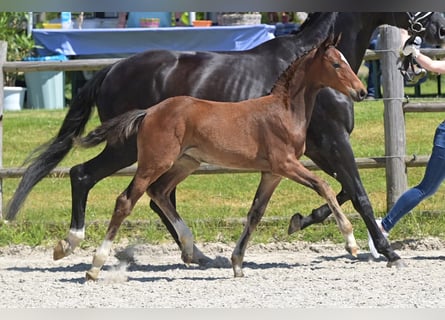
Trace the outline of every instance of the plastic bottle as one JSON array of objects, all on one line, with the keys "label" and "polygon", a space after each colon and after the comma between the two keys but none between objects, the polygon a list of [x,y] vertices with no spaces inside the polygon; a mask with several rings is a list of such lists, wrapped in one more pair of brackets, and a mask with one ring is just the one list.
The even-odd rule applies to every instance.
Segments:
[{"label": "plastic bottle", "polygon": [[61,12],[61,19],[62,29],[72,29],[73,26],[72,25],[71,12]]}]

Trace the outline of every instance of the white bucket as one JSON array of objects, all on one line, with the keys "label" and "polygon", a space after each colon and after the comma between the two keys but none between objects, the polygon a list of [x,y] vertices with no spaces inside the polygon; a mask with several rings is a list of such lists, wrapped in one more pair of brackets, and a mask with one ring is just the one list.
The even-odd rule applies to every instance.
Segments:
[{"label": "white bucket", "polygon": [[18,111],[22,109],[24,104],[24,100],[26,89],[27,88],[21,87],[4,87],[4,97],[3,106],[4,110],[13,111]]}]

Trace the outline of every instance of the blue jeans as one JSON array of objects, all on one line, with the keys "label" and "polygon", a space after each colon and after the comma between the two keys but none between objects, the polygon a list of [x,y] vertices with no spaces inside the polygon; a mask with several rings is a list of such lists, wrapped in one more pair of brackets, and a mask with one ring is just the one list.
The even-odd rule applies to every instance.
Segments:
[{"label": "blue jeans", "polygon": [[[366,62],[365,60],[365,66],[367,66],[369,71],[367,81],[367,90],[368,96],[376,97],[377,99],[377,93],[381,94],[379,90],[376,86],[380,83],[375,83],[374,79],[378,79],[378,77],[380,77],[381,70],[380,72],[380,60],[372,61],[367,60]],[[370,42],[369,49],[375,50],[377,45],[377,34]]]},{"label": "blue jeans", "polygon": [[434,138],[432,153],[429,161],[427,164],[424,176],[420,184],[408,190],[402,194],[388,213],[382,220],[382,225],[385,231],[390,231],[400,219],[414,208],[423,200],[433,195],[438,189],[445,178],[445,120],[437,127]]}]

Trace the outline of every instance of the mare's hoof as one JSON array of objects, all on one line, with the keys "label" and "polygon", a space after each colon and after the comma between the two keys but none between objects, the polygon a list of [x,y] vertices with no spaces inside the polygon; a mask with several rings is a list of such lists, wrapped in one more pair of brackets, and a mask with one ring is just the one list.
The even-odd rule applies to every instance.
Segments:
[{"label": "mare's hoof", "polygon": [[203,256],[198,258],[194,257],[191,262],[191,263],[196,264],[202,267],[204,267],[212,263],[213,261],[214,260],[208,257],[203,255]]},{"label": "mare's hoof", "polygon": [[301,230],[301,221],[303,217],[301,214],[297,213],[295,213],[291,218],[288,229],[288,235],[290,235],[295,232]]},{"label": "mare's hoof", "polygon": [[63,240],[60,240],[53,250],[53,260],[58,260],[63,258],[67,256],[71,253],[70,246],[70,245],[67,241]]},{"label": "mare's hoof", "polygon": [[206,266],[213,262],[213,260],[207,256],[202,253],[195,245],[193,248],[193,257],[190,263],[197,264],[200,266]]},{"label": "mare's hoof", "polygon": [[86,281],[97,281],[99,273],[99,270],[92,270],[94,269],[87,271],[86,274]]},{"label": "mare's hoof", "polygon": [[388,267],[390,268],[394,266],[398,269],[400,268],[404,268],[408,266],[407,265],[403,259],[397,259],[399,260],[392,261],[388,261],[387,266]]},{"label": "mare's hoof", "polygon": [[182,252],[181,258],[186,265],[188,265],[192,263],[193,261],[193,254],[188,253],[184,252]]},{"label": "mare's hoof", "polygon": [[242,270],[242,266],[243,260],[241,256],[232,254],[231,260],[234,273],[234,277],[244,277],[244,274]]},{"label": "mare's hoof", "polygon": [[237,266],[235,266],[233,267],[234,275],[235,278],[244,277],[244,274],[241,267]]}]

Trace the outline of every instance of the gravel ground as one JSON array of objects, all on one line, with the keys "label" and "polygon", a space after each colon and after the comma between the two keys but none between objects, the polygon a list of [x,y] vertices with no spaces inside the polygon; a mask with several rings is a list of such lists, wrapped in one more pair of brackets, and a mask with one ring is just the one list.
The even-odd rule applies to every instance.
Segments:
[{"label": "gravel ground", "polygon": [[[216,260],[211,267],[185,266],[180,259],[180,253],[175,244],[159,245],[116,245],[97,282],[85,282],[85,273],[90,267],[94,250],[76,249],[75,254],[58,261],[52,261],[52,248],[17,246],[0,248],[0,287],[1,291],[0,308],[69,308],[73,307],[94,308],[119,308],[124,307],[163,308],[239,308],[243,307],[268,308],[348,308],[353,307],[382,308],[430,308],[445,307],[445,244],[437,238],[419,240],[392,242],[393,246],[406,262],[406,268],[387,268],[385,258],[373,260],[367,252],[361,252],[356,259],[345,252],[342,244],[320,243],[316,244],[300,243],[282,243],[250,246],[246,253],[243,278],[234,278],[229,260],[233,246],[219,243],[198,244],[202,251]],[[122,260],[129,257],[134,260],[129,263]]]}]

